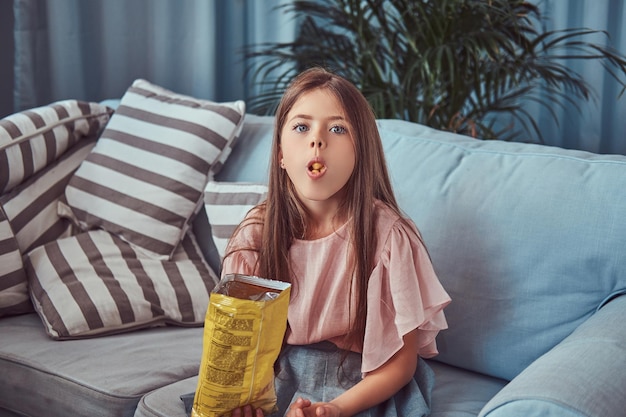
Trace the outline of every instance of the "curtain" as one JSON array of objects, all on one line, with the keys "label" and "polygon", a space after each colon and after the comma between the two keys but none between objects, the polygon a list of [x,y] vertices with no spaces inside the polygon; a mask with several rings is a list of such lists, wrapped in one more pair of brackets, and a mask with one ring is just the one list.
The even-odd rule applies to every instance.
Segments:
[{"label": "curtain", "polygon": [[[73,98],[96,101],[120,97],[135,78],[142,78],[178,92],[217,101],[246,99],[255,93],[255,87],[246,80],[242,47],[253,43],[291,41],[295,35],[297,22],[275,7],[291,0],[14,0],[15,28],[15,66],[14,105],[15,111],[46,104],[54,100]],[[565,109],[555,108],[559,119],[555,122],[548,112],[529,102],[526,108],[538,122],[546,144],[601,153],[626,153],[626,94],[618,100],[620,88],[597,61],[569,62],[572,68],[584,76],[595,92],[592,102],[579,102],[580,112],[573,105],[565,104]],[[589,40],[610,45],[626,56],[626,8],[621,0],[532,0],[542,11],[543,21],[547,30],[583,27],[607,31],[608,37],[599,35]]]},{"label": "curtain", "polygon": [[[594,94],[590,101],[577,103],[578,110],[575,105],[565,103],[564,109],[554,108],[558,116],[556,123],[548,111],[530,103],[526,107],[538,122],[546,144],[601,153],[609,153],[626,154],[626,92],[622,97],[618,98],[622,88],[597,61],[573,61],[567,63],[570,68],[581,74],[591,87]],[[626,21],[626,10],[623,0],[533,0],[541,9],[545,30],[557,30],[569,28],[585,28],[606,31],[606,35],[600,33],[584,40],[612,47],[626,56],[626,31],[623,26]]]},{"label": "curtain", "polygon": [[70,98],[94,101],[120,97],[135,79],[142,78],[180,93],[217,101],[245,99],[253,92],[245,77],[244,45],[258,42],[291,40],[295,32],[295,22],[276,7],[285,0],[58,0],[14,0],[15,81],[13,94],[15,111],[47,104],[53,101]]}]

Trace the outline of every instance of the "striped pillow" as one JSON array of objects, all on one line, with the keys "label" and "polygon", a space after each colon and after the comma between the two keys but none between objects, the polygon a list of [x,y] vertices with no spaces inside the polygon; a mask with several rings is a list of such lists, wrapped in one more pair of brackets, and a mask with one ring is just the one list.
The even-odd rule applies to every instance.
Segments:
[{"label": "striped pillow", "polygon": [[74,100],[64,100],[45,106],[24,111],[8,116],[0,121],[0,194],[7,192],[33,175],[61,156],[65,151],[82,138],[97,135],[108,121],[113,110],[100,104]]},{"label": "striped pillow", "polygon": [[0,317],[5,316],[24,313],[33,310],[27,292],[27,282],[22,263],[22,257],[16,240],[11,229],[9,221],[0,206]]},{"label": "striped pillow", "polygon": [[95,148],[70,181],[66,191],[67,202],[82,230],[101,228],[115,234],[157,259],[170,259],[202,203],[202,192],[210,174],[211,167],[219,161],[224,149],[232,142],[241,127],[245,113],[245,104],[242,100],[230,103],[215,103],[178,94],[138,79],[126,92]]},{"label": "striped pillow", "polygon": [[234,231],[239,224],[245,217],[248,211],[256,205],[265,200],[267,192],[267,186],[262,184],[234,182],[220,182],[210,181],[205,188],[204,197],[205,208],[213,239],[216,247],[221,259],[223,259],[228,242]]},{"label": "striped pillow", "polygon": [[70,177],[94,146],[96,138],[92,136],[90,140],[85,138],[70,148],[62,157],[15,188],[10,192],[0,196],[0,317],[32,311],[32,307],[27,289],[27,280],[23,267],[22,256],[32,249],[61,237],[69,236],[72,230],[70,222],[57,215],[57,203],[62,196]]},{"label": "striped pillow", "polygon": [[218,280],[215,274],[204,261],[194,236],[189,232],[169,261],[163,261],[148,257],[114,235],[102,230],[94,230],[46,244],[29,253],[26,262],[31,298],[49,336],[57,341],[107,335],[167,324],[190,327],[203,325],[210,292]]}]

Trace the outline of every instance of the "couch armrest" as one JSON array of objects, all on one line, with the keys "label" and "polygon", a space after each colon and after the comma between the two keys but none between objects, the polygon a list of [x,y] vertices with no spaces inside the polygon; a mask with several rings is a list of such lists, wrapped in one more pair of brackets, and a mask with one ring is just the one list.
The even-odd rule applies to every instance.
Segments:
[{"label": "couch armrest", "polygon": [[536,416],[549,417],[599,417],[623,415],[626,405],[626,311],[626,296],[621,296],[606,304],[564,340],[532,364],[516,377],[485,405],[478,417],[532,417]]}]

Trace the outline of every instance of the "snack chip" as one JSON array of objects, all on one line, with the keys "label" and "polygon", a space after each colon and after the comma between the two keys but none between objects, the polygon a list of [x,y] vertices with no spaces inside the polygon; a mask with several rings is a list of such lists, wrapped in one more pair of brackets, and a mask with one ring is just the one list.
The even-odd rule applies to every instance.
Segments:
[{"label": "snack chip", "polygon": [[266,415],[276,411],[276,395],[274,387],[274,364],[280,352],[287,324],[287,314],[291,285],[284,282],[237,274],[230,274],[225,276],[210,294],[209,304],[206,315],[203,339],[203,349],[198,384],[195,394],[191,417],[215,417],[229,414],[234,409],[249,404],[254,408],[261,408]]}]

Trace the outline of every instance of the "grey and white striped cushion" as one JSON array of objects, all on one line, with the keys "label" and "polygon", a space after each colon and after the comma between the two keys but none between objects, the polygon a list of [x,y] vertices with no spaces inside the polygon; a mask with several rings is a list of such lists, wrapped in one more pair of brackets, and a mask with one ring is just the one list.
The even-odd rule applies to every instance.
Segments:
[{"label": "grey and white striped cushion", "polygon": [[92,135],[91,139],[86,138],[76,143],[60,158],[15,188],[10,192],[0,196],[0,316],[16,314],[33,311],[27,289],[27,280],[23,267],[22,256],[35,247],[71,234],[72,230],[71,223],[57,214],[57,205],[71,176],[95,145],[96,137]]},{"label": "grey and white striped cushion", "polygon": [[29,253],[26,262],[31,298],[49,336],[57,340],[81,338],[106,335],[166,324],[185,326],[203,326],[210,292],[218,280],[214,272],[208,267],[192,234],[187,234],[170,261],[163,261],[148,257],[114,235],[102,230],[94,230],[46,244]]},{"label": "grey and white striped cushion", "polygon": [[0,120],[0,194],[7,192],[57,159],[75,143],[85,137],[92,137],[100,132],[109,119],[112,109],[96,103],[73,100],[64,100],[49,105],[20,112]]},{"label": "grey and white striped cushion", "polygon": [[205,188],[204,197],[205,208],[213,239],[216,247],[221,259],[223,259],[228,242],[234,231],[250,209],[265,200],[267,192],[267,186],[262,184],[235,182],[222,182],[210,181]]},{"label": "grey and white striped cushion", "polygon": [[230,103],[216,103],[174,93],[143,80],[136,80],[122,97],[120,104],[100,138],[96,147],[73,177],[66,190],[67,201],[82,230],[101,228],[115,234],[158,259],[169,259],[181,240],[202,203],[202,192],[209,178],[211,167],[219,161],[224,149],[233,141],[242,124],[245,113],[245,104],[242,100]]},{"label": "grey and white striped cushion", "polygon": [[27,292],[27,282],[25,273],[22,263],[22,257],[16,240],[11,229],[9,221],[2,210],[0,208],[0,317],[5,316],[24,313],[32,310],[31,304]]}]

